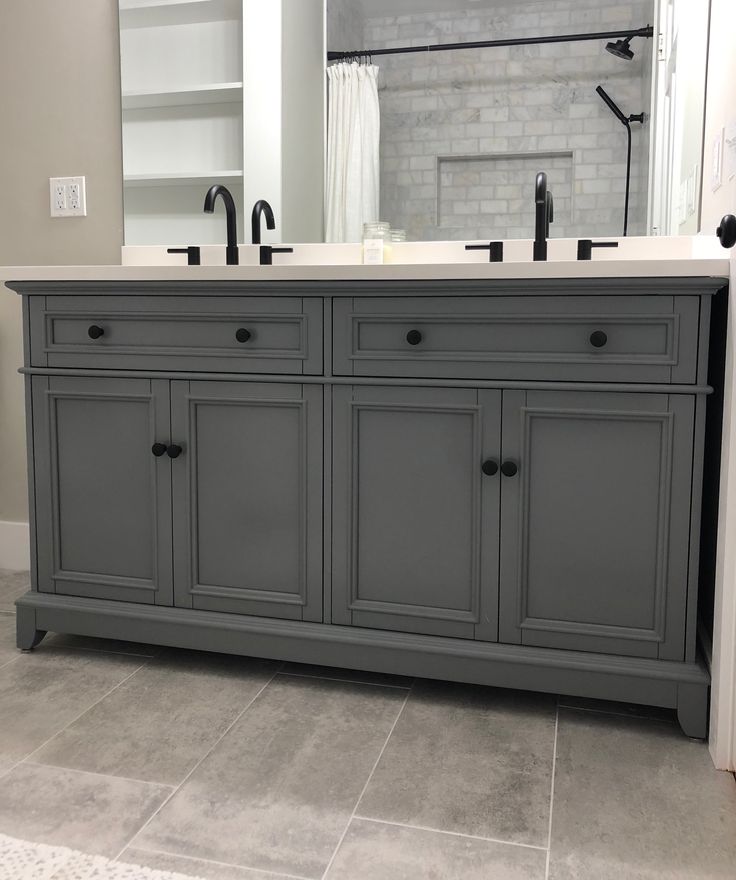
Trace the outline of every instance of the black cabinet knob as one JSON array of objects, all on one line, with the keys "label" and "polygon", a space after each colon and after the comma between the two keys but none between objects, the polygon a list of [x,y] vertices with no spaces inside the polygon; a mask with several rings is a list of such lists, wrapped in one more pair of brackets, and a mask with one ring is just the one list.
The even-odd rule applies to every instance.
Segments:
[{"label": "black cabinet knob", "polygon": [[499,470],[499,467],[497,462],[493,460],[487,460],[482,463],[481,468],[483,473],[487,476],[493,476],[497,474]]},{"label": "black cabinet knob", "polygon": [[160,443],[154,443],[152,447],[152,452],[155,457],[160,457],[164,455],[167,451],[167,445]]},{"label": "black cabinet knob", "polygon": [[720,225],[716,231],[716,234],[724,248],[732,248],[736,243],[736,216],[729,214],[723,217]]},{"label": "black cabinet knob", "polygon": [[501,471],[504,476],[509,477],[513,477],[517,475],[518,471],[518,467],[516,463],[512,461],[505,461],[501,466]]},{"label": "black cabinet knob", "polygon": [[415,329],[411,329],[406,336],[406,341],[411,345],[418,345],[422,340],[422,336],[421,332]]},{"label": "black cabinet knob", "polygon": [[93,325],[88,328],[88,334],[91,339],[96,340],[100,338],[104,335],[104,329],[97,325]]},{"label": "black cabinet knob", "polygon": [[176,444],[171,444],[166,450],[167,455],[172,459],[178,458],[183,451],[182,447]]},{"label": "black cabinet knob", "polygon": [[603,331],[598,330],[591,333],[590,338],[590,342],[593,347],[600,348],[604,347],[607,343],[608,339],[607,334]]},{"label": "black cabinet knob", "polygon": [[236,332],[236,340],[240,343],[244,343],[248,342],[251,338],[251,332],[244,328],[239,328]]}]

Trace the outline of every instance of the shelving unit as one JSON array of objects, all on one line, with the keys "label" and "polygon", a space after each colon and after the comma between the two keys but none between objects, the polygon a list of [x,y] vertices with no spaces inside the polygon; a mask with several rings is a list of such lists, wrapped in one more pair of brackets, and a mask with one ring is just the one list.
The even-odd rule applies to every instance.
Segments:
[{"label": "shelving unit", "polygon": [[123,142],[126,244],[224,244],[225,226],[201,212],[206,189],[216,182],[230,187],[242,217],[243,203],[243,0],[141,0],[120,0]]},{"label": "shelving unit", "polygon": [[323,241],[325,105],[325,55],[324,0],[119,0],[123,131],[123,177],[125,200],[125,244],[135,245],[225,244],[226,228],[219,207],[213,216],[202,213],[206,189],[219,182],[230,188],[238,209],[240,242],[246,241],[244,219],[257,199],[268,199],[276,218],[276,230],[263,232],[265,243]]}]

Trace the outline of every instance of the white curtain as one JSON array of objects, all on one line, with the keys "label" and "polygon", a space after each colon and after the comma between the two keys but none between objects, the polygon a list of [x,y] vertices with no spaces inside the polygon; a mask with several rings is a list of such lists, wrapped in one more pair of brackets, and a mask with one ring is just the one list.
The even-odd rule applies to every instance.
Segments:
[{"label": "white curtain", "polygon": [[329,83],[329,101],[326,200],[326,242],[356,242],[361,240],[364,222],[379,221],[379,165],[380,113],[377,84],[378,66],[341,62],[329,67],[327,71]]}]

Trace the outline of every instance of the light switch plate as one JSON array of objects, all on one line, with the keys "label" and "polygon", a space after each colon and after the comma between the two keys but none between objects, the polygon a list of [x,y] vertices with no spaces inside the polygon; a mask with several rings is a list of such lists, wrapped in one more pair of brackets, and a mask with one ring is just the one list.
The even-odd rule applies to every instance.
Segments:
[{"label": "light switch plate", "polygon": [[86,188],[84,175],[74,177],[50,178],[50,217],[62,218],[86,216]]}]

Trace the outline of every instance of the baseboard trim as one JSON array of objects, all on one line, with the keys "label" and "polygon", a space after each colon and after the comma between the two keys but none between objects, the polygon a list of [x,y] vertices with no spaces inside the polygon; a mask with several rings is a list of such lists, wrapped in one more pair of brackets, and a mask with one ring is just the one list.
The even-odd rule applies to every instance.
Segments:
[{"label": "baseboard trim", "polygon": [[30,567],[30,536],[29,523],[0,521],[0,569],[15,571],[27,571]]}]

